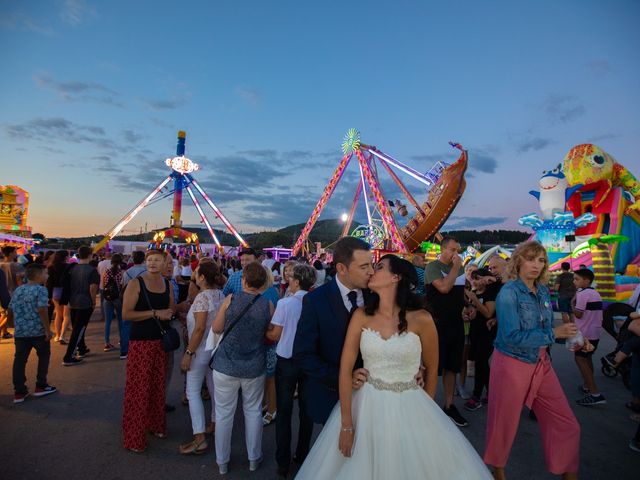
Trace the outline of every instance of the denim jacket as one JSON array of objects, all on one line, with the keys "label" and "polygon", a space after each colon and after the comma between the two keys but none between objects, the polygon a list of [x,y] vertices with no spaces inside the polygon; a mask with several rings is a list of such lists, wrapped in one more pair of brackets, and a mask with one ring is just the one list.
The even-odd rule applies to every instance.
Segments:
[{"label": "denim jacket", "polygon": [[522,280],[518,279],[504,285],[497,297],[496,304],[497,322],[498,326],[496,339],[494,344],[496,349],[502,353],[527,363],[537,363],[539,348],[552,344],[555,339],[553,331],[553,312],[548,288],[543,285],[537,284],[537,294],[532,293]]}]

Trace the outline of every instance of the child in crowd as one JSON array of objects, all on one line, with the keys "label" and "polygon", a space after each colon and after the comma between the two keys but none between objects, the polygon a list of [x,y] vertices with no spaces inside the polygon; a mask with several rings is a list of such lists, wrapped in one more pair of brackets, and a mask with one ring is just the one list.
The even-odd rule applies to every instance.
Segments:
[{"label": "child in crowd", "polygon": [[47,378],[50,355],[50,341],[51,335],[48,316],[48,295],[47,290],[43,285],[48,277],[44,265],[32,263],[26,266],[26,277],[27,283],[20,286],[14,291],[9,307],[9,318],[14,320],[15,328],[14,336],[15,346],[15,354],[13,366],[14,403],[22,403],[29,394],[26,385],[25,367],[32,348],[36,350],[38,362],[36,385],[34,396],[38,397],[54,393],[57,389],[47,383]]},{"label": "child in crowd", "polygon": [[577,405],[589,406],[607,403],[606,399],[599,390],[595,382],[592,358],[593,354],[597,348],[602,328],[603,314],[602,299],[598,291],[591,287],[595,276],[590,269],[580,269],[574,272],[574,283],[577,290],[573,310],[576,320],[576,324],[583,336],[595,348],[588,352],[581,350],[575,351],[575,360],[584,381],[581,389],[585,395],[582,399],[577,400]]},{"label": "child in crowd", "polygon": [[608,356],[603,357],[603,361],[613,368],[617,368],[632,352],[640,352],[640,305],[636,312],[630,313],[629,317],[631,321],[628,326],[628,331],[626,340],[622,344],[619,351],[615,355],[614,359],[610,359]]}]

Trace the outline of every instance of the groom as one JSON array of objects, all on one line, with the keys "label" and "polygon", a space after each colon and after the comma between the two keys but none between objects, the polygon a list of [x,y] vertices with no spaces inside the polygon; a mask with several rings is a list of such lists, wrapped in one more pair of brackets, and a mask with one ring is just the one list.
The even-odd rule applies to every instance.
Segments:
[{"label": "groom", "polygon": [[[340,360],[348,324],[354,310],[364,305],[364,299],[368,294],[367,285],[373,273],[372,258],[369,245],[362,240],[352,237],[343,237],[336,243],[333,258],[337,273],[333,280],[309,293],[304,297],[302,311],[298,325],[293,347],[293,358],[300,366],[307,378],[301,393],[305,398],[308,416],[316,423],[324,424],[338,400],[338,381]],[[356,368],[353,375],[353,388],[360,388],[366,380],[367,371],[363,368]],[[355,366],[361,367],[363,362],[359,359]]]}]

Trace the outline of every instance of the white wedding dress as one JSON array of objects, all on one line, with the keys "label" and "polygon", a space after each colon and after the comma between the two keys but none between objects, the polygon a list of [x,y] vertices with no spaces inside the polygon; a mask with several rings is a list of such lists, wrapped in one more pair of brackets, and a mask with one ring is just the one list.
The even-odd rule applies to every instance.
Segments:
[{"label": "white wedding dress", "polygon": [[337,404],[297,475],[295,480],[356,480],[402,480],[406,479],[461,480],[492,479],[491,474],[473,447],[444,412],[414,381],[421,359],[421,343],[419,337],[411,332],[396,334],[385,341],[375,330],[363,329],[360,346],[365,368],[369,370],[369,379],[364,386],[353,393],[352,416],[355,432],[354,446],[351,459],[344,457],[337,447],[341,425],[340,405]]}]

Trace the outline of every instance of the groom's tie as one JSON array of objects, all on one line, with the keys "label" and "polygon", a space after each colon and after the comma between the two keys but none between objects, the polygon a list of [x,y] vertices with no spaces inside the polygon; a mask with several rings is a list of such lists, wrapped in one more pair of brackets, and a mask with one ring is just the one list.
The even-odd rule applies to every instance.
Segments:
[{"label": "groom's tie", "polygon": [[347,294],[348,299],[352,306],[350,310],[350,316],[352,315],[354,311],[358,308],[357,301],[357,293],[354,289]]}]

